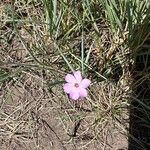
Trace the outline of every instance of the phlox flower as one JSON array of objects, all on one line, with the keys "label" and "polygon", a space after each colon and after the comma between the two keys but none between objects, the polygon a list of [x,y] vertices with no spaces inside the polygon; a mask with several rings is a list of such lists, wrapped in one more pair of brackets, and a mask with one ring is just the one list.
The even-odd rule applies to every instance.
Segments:
[{"label": "phlox flower", "polygon": [[74,100],[76,100],[80,98],[86,97],[88,94],[87,90],[85,89],[90,85],[91,81],[90,80],[85,78],[83,79],[80,71],[77,71],[73,72],[73,74],[68,74],[65,76],[65,80],[66,82],[63,87],[65,93],[69,94],[69,97]]}]

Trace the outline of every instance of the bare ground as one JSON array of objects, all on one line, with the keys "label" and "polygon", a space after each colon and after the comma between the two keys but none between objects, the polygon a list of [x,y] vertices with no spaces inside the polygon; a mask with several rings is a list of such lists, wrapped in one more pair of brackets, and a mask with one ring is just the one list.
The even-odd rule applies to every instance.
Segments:
[{"label": "bare ground", "polygon": [[[110,106],[111,100],[107,101],[108,99],[103,100],[104,97],[100,96],[92,102],[89,102],[93,99],[89,98],[85,100],[77,102],[70,101],[67,97],[62,95],[62,91],[61,87],[54,88],[50,91],[47,91],[46,88],[42,88],[41,82],[33,77],[29,77],[23,85],[11,85],[11,82],[1,88],[1,96],[0,133],[1,131],[0,138],[1,149],[4,150],[10,149],[11,150],[32,150],[37,149],[52,150],[50,149],[57,150],[65,149],[70,150],[86,149],[101,150],[123,150],[127,149],[127,134],[125,129],[128,125],[126,120],[129,117],[125,115],[111,116],[113,115],[111,111],[115,111],[115,109],[111,110]],[[96,89],[102,90],[98,85]],[[93,108],[94,103],[97,107]],[[124,120],[125,122],[124,126],[122,125]],[[101,105],[98,109],[97,105]],[[111,84],[106,86],[112,86]]]}]

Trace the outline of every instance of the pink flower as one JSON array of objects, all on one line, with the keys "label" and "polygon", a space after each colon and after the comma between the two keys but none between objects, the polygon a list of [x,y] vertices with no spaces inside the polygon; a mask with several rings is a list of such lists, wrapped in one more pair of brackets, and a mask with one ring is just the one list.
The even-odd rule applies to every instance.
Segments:
[{"label": "pink flower", "polygon": [[76,100],[83,97],[86,97],[88,93],[87,92],[86,88],[90,85],[91,81],[90,80],[85,78],[86,79],[82,79],[81,72],[79,71],[77,71],[72,74],[67,74],[65,77],[65,81],[68,82],[64,84],[63,88],[65,93],[69,94],[69,97],[74,100]]}]

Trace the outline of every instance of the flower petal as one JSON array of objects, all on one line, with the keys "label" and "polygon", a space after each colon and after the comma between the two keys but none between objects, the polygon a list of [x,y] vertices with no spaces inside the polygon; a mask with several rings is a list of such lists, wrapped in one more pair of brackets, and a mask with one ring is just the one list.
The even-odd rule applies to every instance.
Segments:
[{"label": "flower petal", "polygon": [[70,96],[71,99],[75,100],[79,99],[79,95],[80,97],[79,92],[75,91],[73,92],[71,92],[69,96]]},{"label": "flower petal", "polygon": [[86,89],[82,88],[80,88],[80,92],[79,93],[81,97],[87,97],[88,93]]},{"label": "flower petal", "polygon": [[81,82],[81,86],[84,88],[86,88],[90,85],[91,81],[88,79],[83,79]]},{"label": "flower petal", "polygon": [[75,78],[79,84],[82,80],[81,72],[79,71],[77,71],[73,73],[75,77]]},{"label": "flower petal", "polygon": [[71,83],[75,83],[76,81],[75,77],[71,74],[67,74],[65,77],[66,82]]},{"label": "flower petal", "polygon": [[68,94],[72,91],[72,87],[73,87],[71,83],[65,83],[63,86],[64,92]]}]

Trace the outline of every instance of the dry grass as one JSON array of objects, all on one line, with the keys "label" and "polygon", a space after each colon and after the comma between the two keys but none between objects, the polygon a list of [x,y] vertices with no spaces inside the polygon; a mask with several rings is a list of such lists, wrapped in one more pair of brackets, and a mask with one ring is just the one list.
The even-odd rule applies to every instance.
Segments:
[{"label": "dry grass", "polygon": [[[53,8],[52,15],[49,7],[52,6],[46,1],[20,1],[16,0],[12,1],[7,0],[0,3],[0,18],[1,22],[0,33],[0,66],[0,150],[12,149],[19,150],[41,150],[58,149],[70,150],[87,149],[104,150],[127,149],[127,145],[129,116],[128,111],[129,109],[132,79],[130,69],[134,62],[130,55],[130,49],[127,45],[127,41],[129,33],[125,28],[120,34],[120,30],[116,31],[117,34],[111,31],[111,28],[101,4],[97,1],[87,1],[81,5],[78,3],[74,4],[72,0],[68,4],[61,0],[58,4],[59,11],[55,13],[55,7]],[[64,79],[64,75],[69,72],[71,67],[84,71],[84,75],[88,77],[92,80],[92,84],[89,90],[89,96],[82,101],[72,101],[64,93],[62,89],[62,84]],[[102,10],[100,16],[97,13],[100,7]],[[53,6],[57,3],[53,1]],[[78,5],[75,9],[74,5]]]},{"label": "dry grass", "polygon": [[[67,97],[62,95],[63,91],[60,87],[56,87],[50,91],[48,91],[46,86],[43,84],[42,80],[35,78],[35,75],[27,75],[26,79],[23,84],[19,82],[14,84],[10,83],[3,87],[3,91],[1,101],[1,128],[2,146],[19,149],[22,147],[22,149],[32,149],[36,148],[53,149],[69,149],[88,149],[89,147],[93,148],[98,149],[99,145],[103,149],[116,147],[120,148],[123,146],[118,143],[117,138],[119,138],[120,134],[127,134],[126,129],[128,126],[127,119],[128,121],[128,115],[126,109],[126,96],[125,92],[121,91],[117,86],[111,83],[102,83],[98,85],[91,87],[90,94],[88,98],[84,101],[77,102],[73,103]],[[113,136],[117,136],[114,140]]]}]

